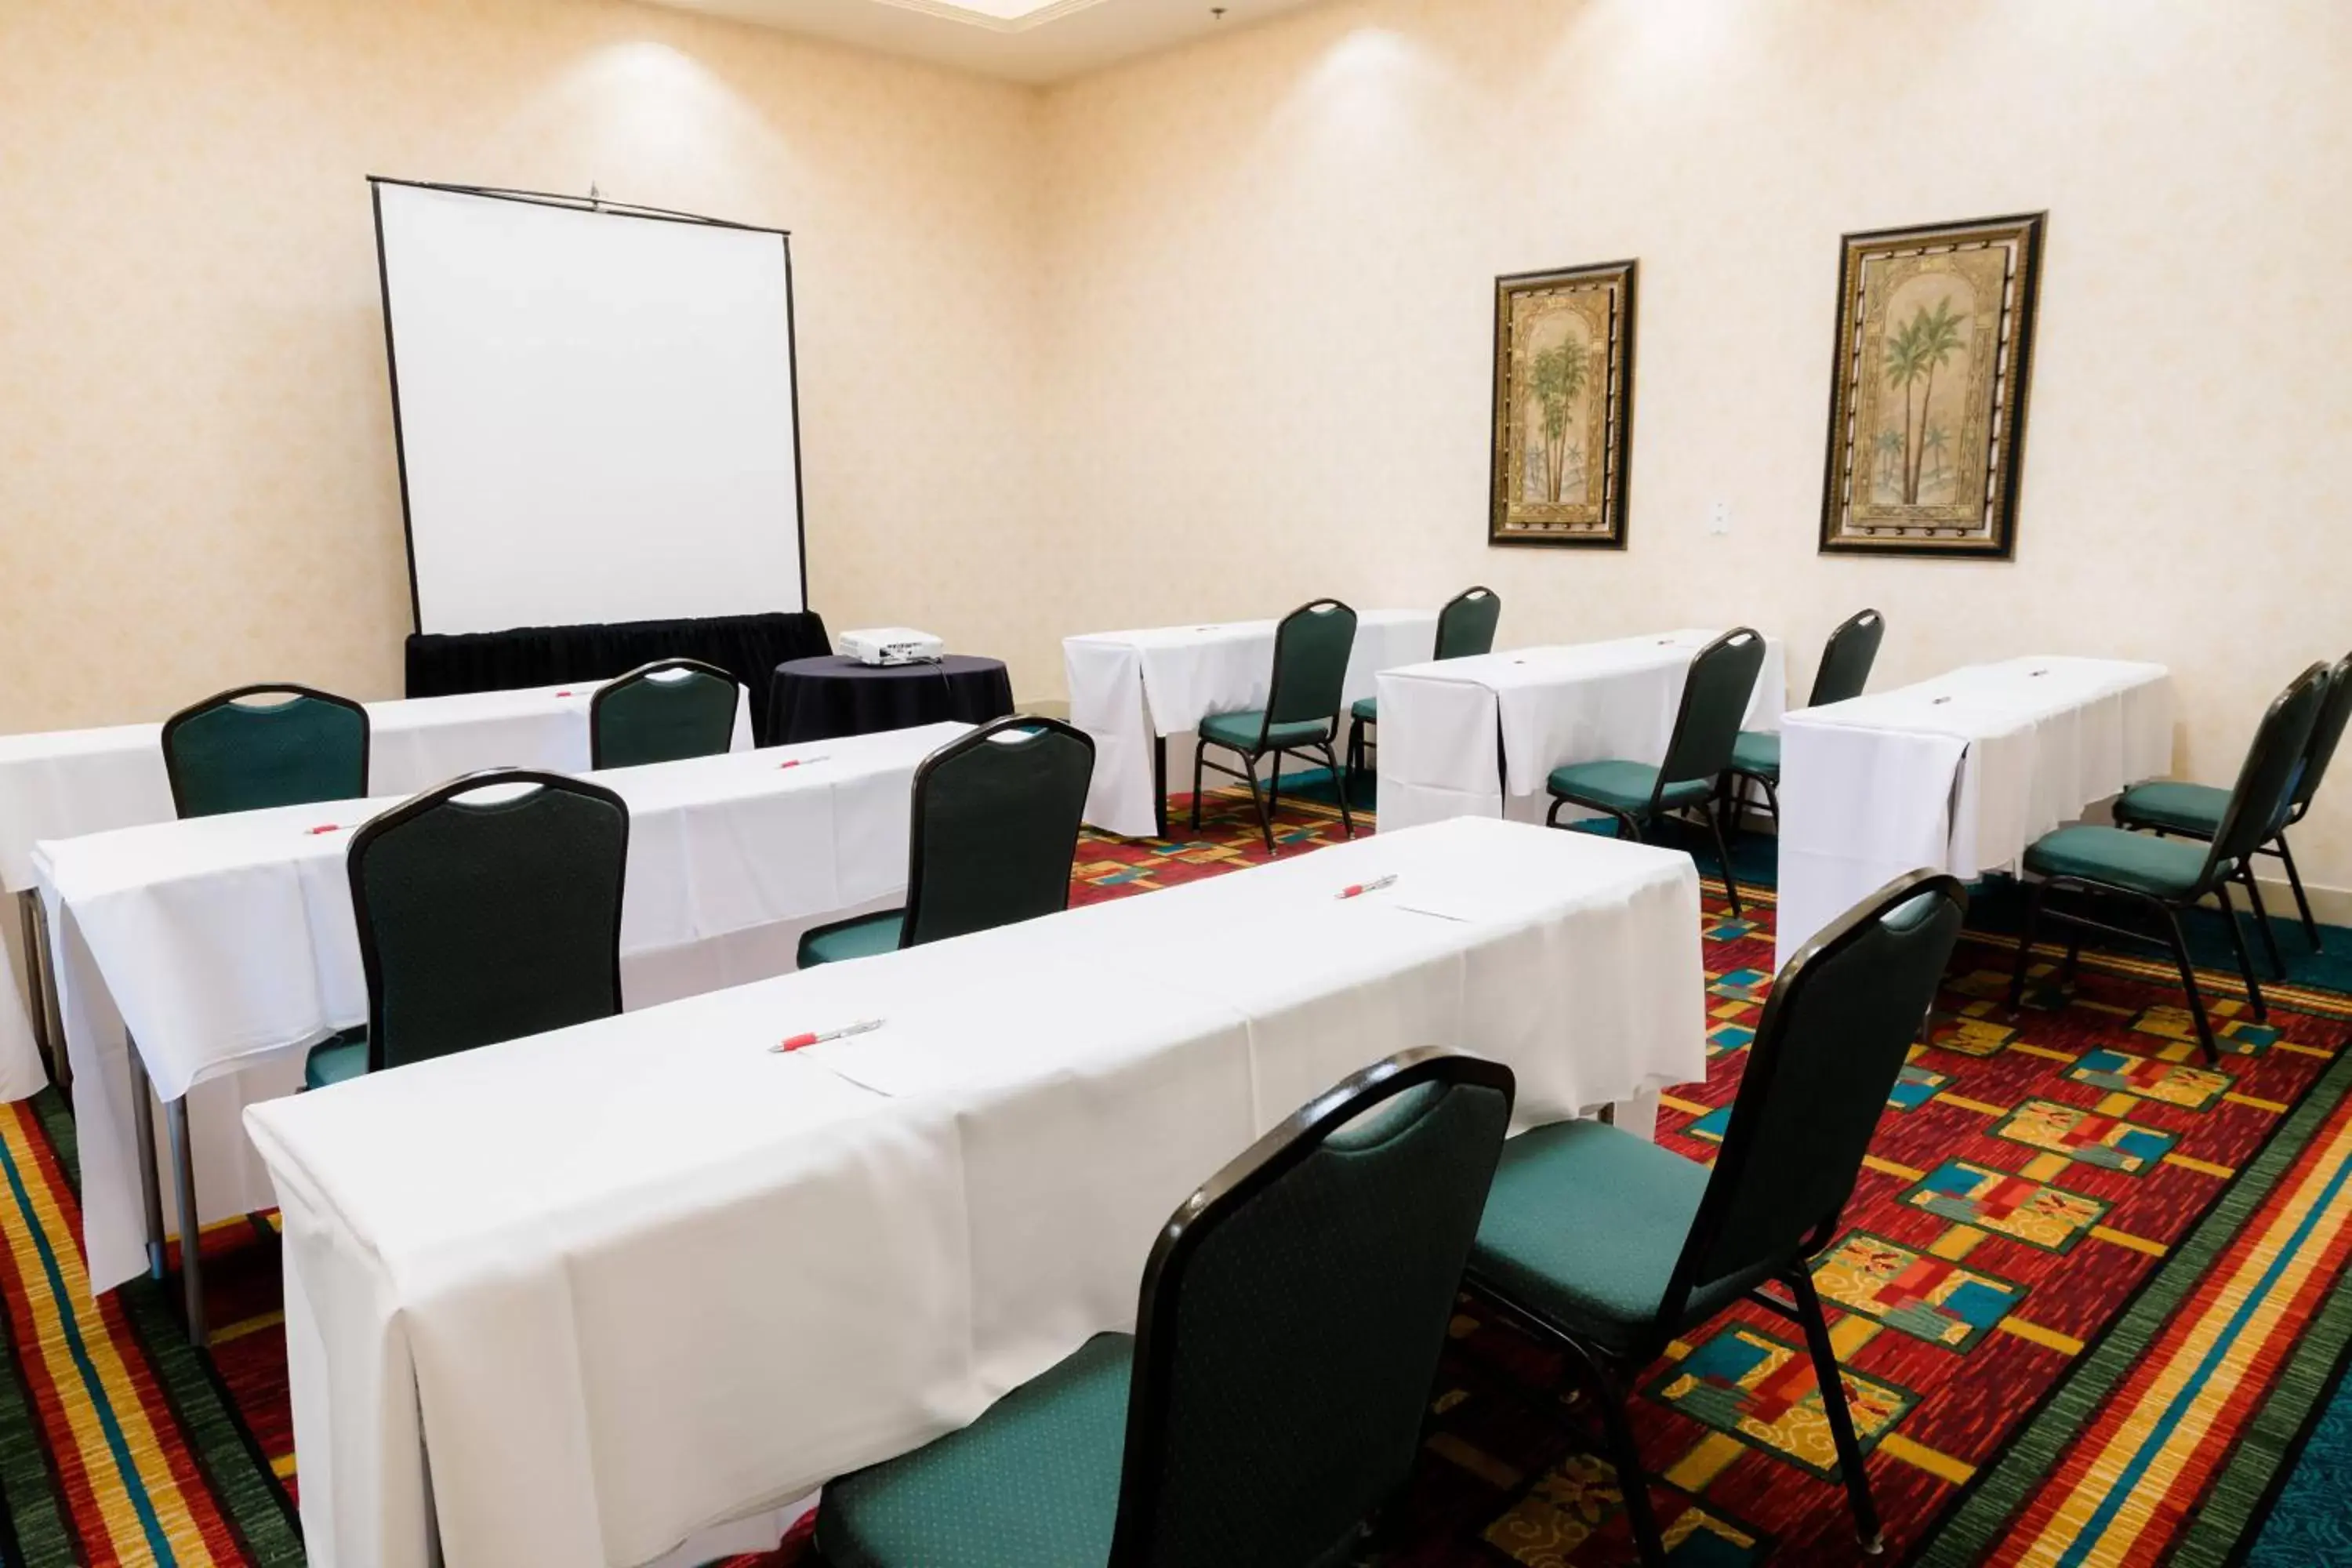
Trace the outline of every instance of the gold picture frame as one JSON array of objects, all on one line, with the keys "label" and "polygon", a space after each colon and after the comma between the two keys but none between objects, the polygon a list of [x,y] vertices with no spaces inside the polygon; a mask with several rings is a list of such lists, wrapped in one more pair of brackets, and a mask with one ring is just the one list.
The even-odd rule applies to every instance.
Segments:
[{"label": "gold picture frame", "polygon": [[1505,276],[1496,279],[1489,530],[1490,544],[1624,549],[1626,542],[1637,262],[1624,261]]},{"label": "gold picture frame", "polygon": [[2046,212],[1853,234],[1842,239],[1836,341],[1820,549],[1822,553],[1878,553],[2006,560],[2013,558],[2030,371]]}]

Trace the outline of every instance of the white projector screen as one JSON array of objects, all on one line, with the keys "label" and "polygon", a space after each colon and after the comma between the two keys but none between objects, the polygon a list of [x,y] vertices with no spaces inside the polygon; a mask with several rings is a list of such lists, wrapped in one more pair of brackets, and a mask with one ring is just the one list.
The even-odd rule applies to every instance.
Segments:
[{"label": "white projector screen", "polygon": [[780,232],[522,196],[377,180],[373,184],[416,628],[428,633],[496,631],[523,626],[736,615],[804,608],[788,237]]}]

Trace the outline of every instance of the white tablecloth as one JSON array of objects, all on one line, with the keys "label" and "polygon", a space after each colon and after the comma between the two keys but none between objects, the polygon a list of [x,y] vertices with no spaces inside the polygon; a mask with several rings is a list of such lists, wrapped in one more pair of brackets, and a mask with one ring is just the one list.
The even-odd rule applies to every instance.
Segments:
[{"label": "white tablecloth", "polygon": [[[1091,734],[1097,749],[1086,819],[1107,832],[1145,837],[1158,831],[1153,765],[1153,739],[1191,731],[1207,714],[1263,709],[1268,698],[1276,621],[1262,620],[1070,637],[1064,643],[1073,723]],[[1424,609],[1361,611],[1343,688],[1341,736],[1348,706],[1374,691],[1374,678],[1380,671],[1427,659],[1433,651],[1436,615]]]},{"label": "white tablecloth", "polygon": [[1790,713],[1782,722],[1777,950],[1780,963],[1860,899],[1896,875],[1924,866],[1971,879],[1989,872],[2013,869],[2032,841],[2138,781],[2168,773],[2172,754],[2173,689],[2165,666],[2140,662],[2043,655],[1965,668],[1908,687]]},{"label": "white tablecloth", "polygon": [[[0,736],[0,890],[16,892],[33,889],[32,849],[36,843],[172,820],[174,814],[160,745],[161,724],[146,723],[77,731]],[[408,795],[467,772],[503,764],[578,773],[589,766],[588,706],[599,681],[368,704],[371,727],[370,790],[374,795]],[[26,1098],[47,1082],[13,979],[12,956],[0,952],[0,1101]],[[752,744],[747,700],[739,698],[733,747],[743,751]]]},{"label": "white tablecloth", "polygon": [[[1379,675],[1378,816],[1382,833],[1471,814],[1539,822],[1549,809],[1548,775],[1562,764],[1610,759],[1660,763],[1674,728],[1692,654],[1721,635],[1719,631],[1684,630],[1586,644],[1530,648],[1392,668]],[[1786,703],[1785,647],[1769,636],[1743,728],[1773,728]]]},{"label": "white tablecloth", "polygon": [[[366,1019],[367,1003],[345,868],[351,828],[398,801],[383,798],[162,823],[39,846],[35,858],[53,929],[62,933],[59,965],[82,1163],[84,1226],[92,1289],[109,1289],[146,1266],[125,1031],[134,1037],[161,1099],[189,1095],[202,1215],[207,1220],[269,1206],[268,1178],[239,1127],[244,1105],[292,1092],[301,1082],[301,1047]],[[969,727],[948,724],[589,774],[624,795],[632,816],[622,935],[625,992],[637,1007],[790,968],[797,934],[812,923],[902,899],[907,868],[909,783],[919,761]],[[167,1184],[167,1224],[177,1222]]]},{"label": "white tablecloth", "polygon": [[[700,1527],[770,1506],[953,1428],[1100,1330],[1131,1327],[1141,1269],[1160,1224],[1189,1191],[1314,1093],[1395,1049],[1439,1042],[1503,1059],[1517,1071],[1521,1127],[1704,1074],[1697,879],[1687,856],[1593,837],[1470,819],[1357,842],[1247,871],[412,1067],[247,1113],[283,1204],[289,1356],[306,1545],[320,1568],[426,1562],[422,1450],[429,1450],[439,1531],[449,1564],[634,1564],[656,1558]],[[785,1057],[766,1048],[785,1035],[885,1016],[880,1032]],[[1336,889],[1391,871],[1394,887],[1343,901]]]}]

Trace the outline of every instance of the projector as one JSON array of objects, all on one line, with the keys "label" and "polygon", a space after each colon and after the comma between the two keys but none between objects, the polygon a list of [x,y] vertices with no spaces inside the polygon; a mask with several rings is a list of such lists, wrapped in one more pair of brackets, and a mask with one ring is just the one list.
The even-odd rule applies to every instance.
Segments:
[{"label": "projector", "polygon": [[839,637],[836,648],[841,655],[869,666],[890,666],[940,661],[944,651],[942,640],[930,634],[908,627],[884,627],[845,631]]}]

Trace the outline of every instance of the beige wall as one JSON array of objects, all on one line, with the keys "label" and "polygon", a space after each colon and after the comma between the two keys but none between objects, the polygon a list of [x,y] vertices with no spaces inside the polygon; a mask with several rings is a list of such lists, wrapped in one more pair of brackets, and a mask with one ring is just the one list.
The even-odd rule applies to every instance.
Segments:
[{"label": "beige wall", "polygon": [[[2183,768],[2225,778],[2263,701],[2300,665],[2352,645],[2352,223],[2340,209],[2352,149],[2352,6],[2315,0],[1343,0],[1040,94],[612,0],[0,0],[0,731],[158,716],[191,694],[267,673],[392,694],[407,607],[364,173],[606,193],[795,229],[812,596],[834,626],[905,620],[1011,658],[1024,694],[1060,689],[1059,637],[1080,629],[1275,611],[1327,590],[1365,605],[1424,602],[1480,579],[1506,594],[1505,638],[1530,642],[1743,619],[1791,637],[1800,688],[1827,627],[1864,602],[1893,618],[1883,680],[2026,649],[2159,657],[2180,673]],[[1815,554],[1837,237],[1843,230],[2046,207],[2053,212],[2015,564],[1826,561]],[[1483,543],[1492,276],[1629,255],[1643,261],[1630,552],[1488,551]],[[2304,836],[2318,879],[2352,887],[2352,785]],[[1715,500],[1733,509],[1728,538],[1703,531]]]},{"label": "beige wall", "polygon": [[793,228],[812,600],[836,624],[906,619],[981,647],[997,625],[973,584],[999,538],[1028,525],[1036,418],[1038,100],[1032,91],[632,4],[549,0],[0,0],[0,731],[160,716],[198,694],[246,679],[299,678],[362,696],[396,696],[409,609],[366,174],[585,193]]},{"label": "beige wall", "polygon": [[[1741,620],[1790,637],[1800,691],[1830,626],[1866,603],[1889,614],[1882,683],[1990,656],[2053,650],[2162,658],[2179,672],[2183,769],[2226,782],[2266,700],[2305,664],[2352,647],[2352,222],[2341,210],[2352,154],[2352,5],[2284,0],[1370,0],[1337,4],[1055,90],[1047,100],[1048,364],[1059,448],[1045,479],[1087,621],[1132,624],[1277,609],[1320,591],[1366,605],[1429,600],[1476,580],[1505,595],[1504,639],[1528,643]],[[2052,212],[2014,564],[1829,560],[1816,554],[1838,239],[1847,230],[2038,209]],[[1632,257],[1642,260],[1629,551],[1622,554],[1484,547],[1493,276],[1501,272]],[[2352,886],[2352,767],[2301,839],[2319,880]],[[1727,538],[1704,531],[1715,500],[1732,508]]]}]

